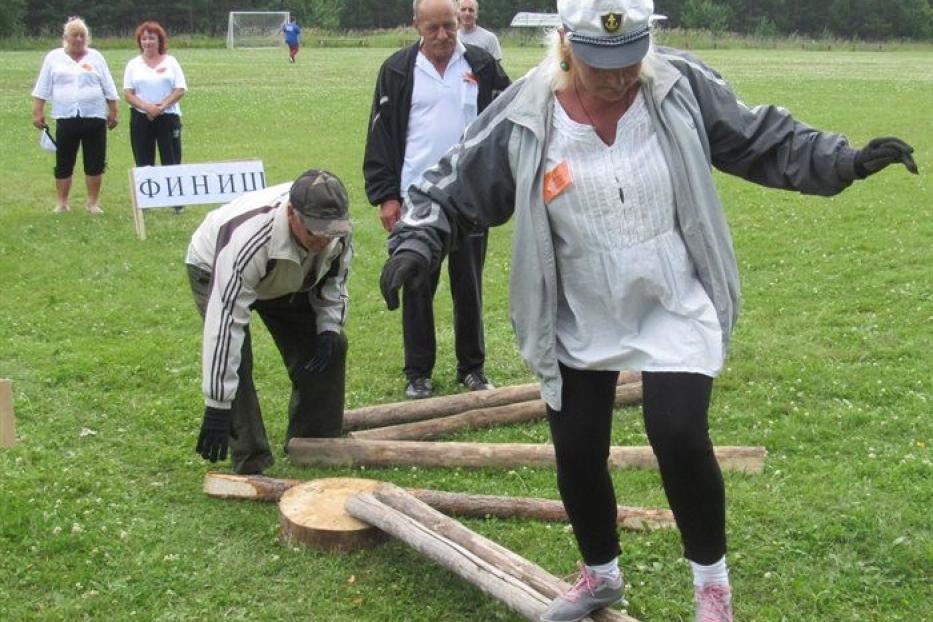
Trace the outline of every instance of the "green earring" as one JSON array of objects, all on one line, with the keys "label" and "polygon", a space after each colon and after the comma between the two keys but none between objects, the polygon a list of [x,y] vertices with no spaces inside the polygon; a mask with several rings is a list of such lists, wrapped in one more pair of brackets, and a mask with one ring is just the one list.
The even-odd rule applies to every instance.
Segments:
[{"label": "green earring", "polygon": [[562,60],[559,65],[560,67],[564,72],[568,72],[570,68],[569,64],[566,60]]}]

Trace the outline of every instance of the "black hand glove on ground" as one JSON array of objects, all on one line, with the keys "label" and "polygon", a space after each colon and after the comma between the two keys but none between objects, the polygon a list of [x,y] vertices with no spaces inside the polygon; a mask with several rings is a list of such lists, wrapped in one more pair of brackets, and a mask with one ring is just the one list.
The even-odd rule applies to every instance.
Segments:
[{"label": "black hand glove on ground", "polygon": [[907,170],[914,174],[918,174],[918,168],[911,155],[914,150],[910,145],[895,137],[883,137],[873,139],[857,153],[854,165],[857,176],[862,179],[881,170],[891,164],[899,162],[903,163]]},{"label": "black hand glove on ground", "polygon": [[196,447],[196,452],[206,460],[213,462],[227,459],[228,438],[231,434],[232,420],[231,411],[208,406],[206,405],[201,428]]},{"label": "black hand glove on ground", "polygon": [[389,258],[383,268],[380,280],[381,292],[389,310],[393,310],[399,307],[398,291],[402,286],[409,287],[416,287],[424,281],[428,274],[428,261],[417,252],[407,251],[401,251]]},{"label": "black hand glove on ground", "polygon": [[338,333],[331,331],[325,331],[317,335],[315,350],[312,357],[303,367],[304,371],[310,373],[318,373],[326,369],[330,364],[332,360],[338,338]]}]

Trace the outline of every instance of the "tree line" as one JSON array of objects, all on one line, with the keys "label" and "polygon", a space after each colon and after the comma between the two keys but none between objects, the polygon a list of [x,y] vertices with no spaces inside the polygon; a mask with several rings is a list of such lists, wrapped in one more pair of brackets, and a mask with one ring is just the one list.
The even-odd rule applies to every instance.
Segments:
[{"label": "tree line", "polygon": [[[58,35],[67,16],[81,15],[97,35],[121,36],[132,32],[137,24],[146,19],[157,19],[173,33],[198,33],[215,36],[226,31],[228,12],[234,10],[261,10],[290,11],[303,26],[337,30],[391,28],[411,24],[412,0],[99,0],[93,2],[70,0],[0,0],[0,36],[41,36]],[[656,12],[667,16],[666,27],[679,27],[765,36],[797,35],[868,40],[899,38],[933,41],[933,9],[929,0],[656,0]],[[555,0],[520,1],[508,0],[481,0],[480,23],[493,30],[505,29],[517,11],[555,12]]]}]

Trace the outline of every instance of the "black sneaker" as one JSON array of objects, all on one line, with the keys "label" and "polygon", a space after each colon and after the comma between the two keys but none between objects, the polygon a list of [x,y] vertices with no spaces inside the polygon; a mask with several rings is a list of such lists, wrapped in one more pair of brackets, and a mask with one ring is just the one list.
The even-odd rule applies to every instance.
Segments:
[{"label": "black sneaker", "polygon": [[495,388],[493,384],[487,379],[483,372],[478,371],[476,372],[470,372],[457,381],[471,391],[489,390]]},{"label": "black sneaker", "polygon": [[421,399],[431,397],[433,393],[433,384],[431,379],[427,377],[417,377],[409,380],[409,382],[406,388],[406,396],[411,399]]}]

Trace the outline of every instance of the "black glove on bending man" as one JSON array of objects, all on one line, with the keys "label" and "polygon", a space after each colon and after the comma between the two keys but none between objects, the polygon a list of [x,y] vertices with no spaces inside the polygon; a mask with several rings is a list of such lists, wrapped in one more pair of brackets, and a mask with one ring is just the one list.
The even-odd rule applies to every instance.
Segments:
[{"label": "black glove on bending man", "polygon": [[910,145],[895,137],[884,137],[873,139],[857,153],[854,164],[856,174],[860,180],[881,170],[891,164],[899,162],[903,163],[909,172],[918,175],[918,168],[911,155],[914,150]]},{"label": "black glove on bending man", "polygon": [[196,447],[196,451],[206,460],[213,462],[226,459],[228,447],[228,437],[232,435],[232,422],[231,411],[208,406],[206,405],[201,428]]},{"label": "black glove on bending man", "polygon": [[338,338],[338,333],[331,331],[325,331],[318,334],[316,342],[315,351],[312,357],[303,367],[304,371],[310,373],[318,373],[323,371],[329,366],[332,361]]},{"label": "black glove on bending man", "polygon": [[427,278],[429,271],[429,263],[423,256],[416,252],[410,251],[401,251],[390,257],[384,266],[381,274],[380,283],[381,292],[389,310],[396,310],[399,306],[398,291],[403,285],[407,287],[417,287]]}]

